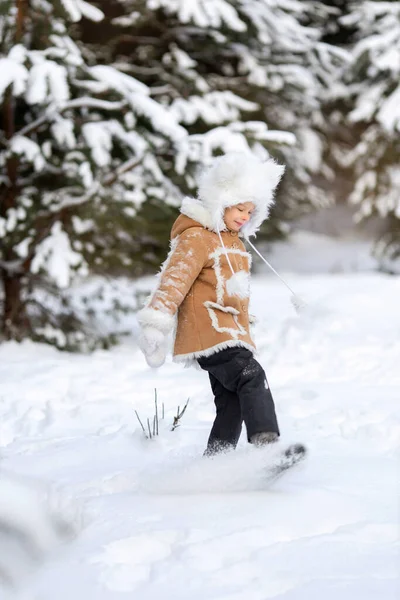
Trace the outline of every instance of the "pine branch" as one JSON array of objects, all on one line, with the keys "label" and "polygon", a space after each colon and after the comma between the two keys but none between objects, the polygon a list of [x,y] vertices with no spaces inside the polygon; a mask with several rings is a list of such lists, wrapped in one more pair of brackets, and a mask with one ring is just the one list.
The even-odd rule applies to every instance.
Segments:
[{"label": "pine branch", "polygon": [[144,156],[139,159],[136,157],[131,158],[120,166],[113,172],[109,174],[101,181],[95,181],[87,192],[83,196],[70,198],[67,200],[61,201],[57,206],[57,210],[60,211],[77,206],[80,206],[88,202],[98,193],[101,188],[110,187],[122,175],[140,165],[144,161]]},{"label": "pine branch", "polygon": [[157,46],[163,43],[160,37],[148,36],[136,36],[129,34],[123,34],[118,37],[118,43],[131,43],[136,44],[141,46],[147,44],[153,46]]},{"label": "pine branch", "polygon": [[30,243],[27,257],[19,263],[15,262],[14,269],[20,269],[20,272],[27,272],[34,257],[36,248],[50,233],[53,225],[59,220],[69,218],[69,214],[72,209],[77,206],[81,206],[91,200],[99,191],[103,187],[109,187],[124,173],[139,165],[143,161],[144,157],[140,159],[132,158],[127,161],[112,173],[107,176],[102,182],[95,182],[87,193],[78,198],[70,198],[59,203],[57,210],[53,210],[45,215],[41,214],[36,220],[34,227],[36,234]]},{"label": "pine branch", "polygon": [[48,107],[44,114],[40,117],[14,134],[20,136],[26,136],[37,131],[42,125],[57,115],[61,115],[65,111],[78,108],[97,108],[100,110],[119,111],[128,105],[127,101],[113,102],[91,98],[81,98],[72,100],[62,105]]},{"label": "pine branch", "polygon": [[113,66],[119,70],[125,73],[133,73],[138,74],[142,76],[147,76],[162,75],[164,71],[158,66],[152,67],[135,65],[133,64],[128,64],[122,63],[121,65],[118,63],[113,63]]},{"label": "pine branch", "polygon": [[158,86],[150,87],[150,95],[153,97],[159,95],[167,94],[171,94],[174,90],[170,84],[166,84],[162,86]]},{"label": "pine branch", "polygon": [[126,172],[131,170],[142,163],[144,159],[144,157],[137,159],[135,156],[124,163],[119,167],[115,171],[115,172],[107,176],[103,181],[102,186],[107,187],[113,184],[120,176]]}]

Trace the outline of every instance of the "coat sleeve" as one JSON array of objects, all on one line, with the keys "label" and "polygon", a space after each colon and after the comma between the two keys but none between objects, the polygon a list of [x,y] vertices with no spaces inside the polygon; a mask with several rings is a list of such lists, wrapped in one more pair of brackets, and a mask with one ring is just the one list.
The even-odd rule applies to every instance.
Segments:
[{"label": "coat sleeve", "polygon": [[173,327],[175,314],[207,261],[207,251],[202,228],[192,228],[183,233],[172,243],[170,252],[162,267],[159,277],[159,282],[146,307],[138,313],[138,322],[143,327],[153,327],[167,334]]}]

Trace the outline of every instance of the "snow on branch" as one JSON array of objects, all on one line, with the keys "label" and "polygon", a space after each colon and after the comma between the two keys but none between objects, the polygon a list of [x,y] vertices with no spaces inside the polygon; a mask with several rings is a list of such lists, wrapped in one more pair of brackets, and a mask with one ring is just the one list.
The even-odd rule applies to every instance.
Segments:
[{"label": "snow on branch", "polygon": [[45,166],[46,162],[42,154],[40,147],[37,143],[30,139],[21,135],[15,135],[10,141],[9,145],[10,151],[13,154],[18,155],[34,166],[35,171],[41,171]]},{"label": "snow on branch", "polygon": [[84,0],[60,0],[63,5],[70,18],[74,22],[78,22],[84,17],[95,22],[101,21],[104,17],[104,13],[99,9]]},{"label": "snow on branch", "polygon": [[53,103],[61,104],[69,100],[70,92],[67,80],[68,76],[68,71],[66,67],[50,60],[40,60],[30,69],[25,96],[26,101],[31,105],[44,104],[50,96]]},{"label": "snow on branch", "polygon": [[177,123],[173,114],[166,108],[150,97],[150,88],[129,75],[119,72],[115,68],[101,65],[89,69],[90,74],[108,86],[108,88],[116,90],[128,101],[134,113],[144,117],[149,120],[156,131],[160,132],[168,138],[177,143],[187,136],[186,130]]},{"label": "snow on branch", "polygon": [[196,163],[205,164],[209,163],[214,155],[221,150],[223,153],[248,151],[252,149],[250,142],[267,142],[294,146],[296,142],[296,138],[291,132],[269,130],[267,125],[262,122],[251,121],[249,122],[235,122],[225,126],[215,127],[209,131],[203,134],[194,134],[189,136],[186,143],[181,145],[178,150],[175,167],[178,173],[184,173],[188,161],[192,161]]},{"label": "snow on branch", "polygon": [[230,91],[214,91],[201,96],[192,96],[186,99],[182,98],[173,101],[171,108],[171,112],[179,122],[187,124],[192,124],[200,119],[206,123],[212,125],[219,124],[233,120],[239,119],[242,111],[254,111],[259,108],[258,104],[244,99]]},{"label": "snow on branch", "polygon": [[347,87],[342,87],[342,96],[349,98],[355,98],[354,106],[348,117],[351,122],[369,121],[374,118],[378,121],[387,134],[398,135],[400,129],[400,3],[379,2],[351,3],[351,12],[340,20],[344,26],[356,27],[355,39],[357,40],[351,54],[352,59],[343,75],[343,79],[347,83]]},{"label": "snow on branch", "polygon": [[171,112],[163,106],[151,98],[147,97],[142,94],[135,93],[130,96],[129,101],[134,112],[148,119],[156,131],[160,132],[173,142],[178,143],[185,139],[188,134],[186,129],[178,124]]},{"label": "snow on branch", "polygon": [[238,121],[230,124],[227,128],[233,132],[241,132],[251,139],[259,141],[267,141],[278,144],[282,144],[292,146],[296,144],[296,136],[292,133],[286,131],[270,130],[265,122],[257,121],[248,121],[242,122]]},{"label": "snow on branch", "polygon": [[25,66],[8,57],[6,58],[0,58],[0,101],[2,101],[5,92],[9,86],[12,86],[14,94],[18,96],[24,92],[29,73]]},{"label": "snow on branch", "polygon": [[233,31],[238,32],[246,31],[247,27],[245,22],[239,16],[238,12],[231,3],[225,0],[189,0],[148,0],[148,5],[151,10],[156,10],[162,7],[166,12],[177,14],[179,21],[183,23],[193,22],[197,27],[206,28],[220,29],[227,27]]},{"label": "snow on branch", "polygon": [[70,284],[72,272],[79,268],[79,274],[85,277],[88,273],[88,269],[80,254],[73,250],[69,236],[63,229],[60,221],[53,224],[49,234],[37,247],[31,265],[31,270],[32,274],[39,273],[44,267],[51,278],[61,290],[67,288]]},{"label": "snow on branch", "polygon": [[91,151],[93,160],[98,166],[103,167],[111,163],[111,152],[113,145],[113,138],[116,138],[134,152],[136,159],[142,156],[148,147],[142,136],[134,131],[127,132],[117,120],[92,122],[84,124],[82,128],[82,133],[85,140]]},{"label": "snow on branch", "polygon": [[131,93],[139,92],[140,94],[149,95],[149,90],[148,86],[129,75],[127,75],[110,66],[104,65],[97,65],[88,69],[88,72],[96,79],[104,83],[108,89],[113,89],[119,91],[124,97],[128,98]]}]

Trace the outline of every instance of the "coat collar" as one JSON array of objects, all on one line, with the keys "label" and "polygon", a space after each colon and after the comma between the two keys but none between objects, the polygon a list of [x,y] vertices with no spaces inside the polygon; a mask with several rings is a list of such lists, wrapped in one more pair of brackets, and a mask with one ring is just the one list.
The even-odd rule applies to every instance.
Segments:
[{"label": "coat collar", "polygon": [[212,216],[200,200],[190,197],[185,197],[182,202],[180,212],[201,224],[205,228],[213,231],[215,230],[213,225]]}]

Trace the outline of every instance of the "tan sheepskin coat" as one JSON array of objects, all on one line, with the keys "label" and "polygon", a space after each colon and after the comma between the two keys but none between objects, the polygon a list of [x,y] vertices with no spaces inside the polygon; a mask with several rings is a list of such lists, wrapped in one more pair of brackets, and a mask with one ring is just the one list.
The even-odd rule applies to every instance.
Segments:
[{"label": "tan sheepskin coat", "polygon": [[[175,328],[174,361],[191,362],[202,356],[207,356],[231,346],[243,346],[254,352],[255,348],[249,332],[249,278],[251,257],[246,251],[241,236],[247,240],[256,233],[267,216],[274,201],[274,193],[285,168],[270,158],[263,160],[248,152],[237,153],[233,152],[215,158],[199,179],[198,194],[197,198],[187,197],[182,200],[181,213],[173,227],[171,235],[171,250],[162,268],[156,289],[145,307],[138,314],[138,322],[143,332],[141,345],[150,366],[160,366],[165,358],[165,335]],[[228,231],[224,219],[225,209],[245,202],[250,202],[255,206],[250,219],[243,225],[239,234]]]},{"label": "tan sheepskin coat", "polygon": [[[171,250],[162,268],[158,285],[147,306],[141,313],[141,321],[150,325],[154,324],[166,332],[172,327],[172,319],[177,313],[177,318],[174,349],[174,360],[187,362],[201,356],[206,356],[225,348],[233,346],[244,346],[254,351],[255,347],[250,335],[248,310],[249,304],[248,291],[242,292],[240,297],[227,295],[226,282],[233,276],[225,252],[217,233],[209,230],[188,216],[181,214],[176,220],[171,233]],[[251,257],[237,233],[226,231],[220,233],[235,274],[241,272],[241,279],[248,279],[243,289],[249,288],[249,275],[251,263]]]}]

